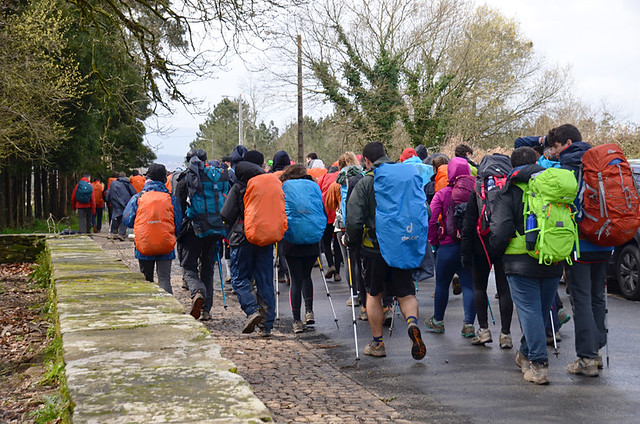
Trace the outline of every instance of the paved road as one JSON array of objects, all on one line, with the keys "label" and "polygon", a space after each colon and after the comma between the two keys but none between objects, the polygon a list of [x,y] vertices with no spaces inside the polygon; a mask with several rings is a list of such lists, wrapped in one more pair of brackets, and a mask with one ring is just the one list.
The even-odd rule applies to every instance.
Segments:
[{"label": "paved road", "polygon": [[[372,358],[361,354],[371,337],[367,323],[358,322],[358,335],[361,360],[356,368],[350,308],[344,305],[349,293],[346,283],[328,283],[339,320],[340,329],[336,330],[320,273],[316,267],[313,274],[316,297],[315,306],[317,324],[314,331],[304,333],[302,339],[325,339],[342,347],[330,350],[331,357],[345,373],[377,394],[395,408],[407,412],[414,420],[423,422],[522,423],[556,422],[561,423],[640,423],[640,366],[637,361],[640,324],[640,304],[609,294],[610,367],[605,367],[598,378],[572,376],[566,372],[566,365],[575,359],[573,328],[572,320],[562,327],[558,359],[553,354],[553,348],[549,349],[551,386],[538,386],[525,382],[514,361],[516,350],[501,350],[498,345],[499,325],[490,325],[495,342],[484,347],[471,345],[459,332],[462,322],[462,296],[450,296],[445,321],[447,331],[443,334],[428,333],[422,322],[433,313],[434,279],[420,283],[418,294],[421,326],[427,349],[427,357],[421,361],[411,359],[405,322],[398,318],[392,338],[385,329],[386,358]],[[498,303],[494,298],[495,286],[492,281],[489,294],[492,308],[498,320]],[[511,331],[515,339],[519,339],[521,333],[515,313]],[[280,309],[287,314],[288,308],[286,296],[280,296]],[[560,292],[567,308],[570,304],[561,284]]]}]

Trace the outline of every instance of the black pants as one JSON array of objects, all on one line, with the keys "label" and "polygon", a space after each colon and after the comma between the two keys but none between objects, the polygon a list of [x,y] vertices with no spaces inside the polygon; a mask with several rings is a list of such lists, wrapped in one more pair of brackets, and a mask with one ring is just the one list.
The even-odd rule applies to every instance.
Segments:
[{"label": "black pants", "polygon": [[[488,328],[488,302],[487,293],[488,281],[491,268],[485,256],[474,255],[472,261],[472,268],[474,295],[474,300],[478,322],[481,328]],[[510,328],[513,312],[513,304],[510,293],[508,282],[505,273],[503,264],[501,260],[497,260],[493,263],[497,290],[499,297],[499,303],[501,326],[501,332],[505,334],[510,334]]]},{"label": "black pants", "polygon": [[291,278],[290,293],[290,299],[293,317],[294,320],[301,320],[301,303],[303,297],[306,311],[313,311],[313,284],[311,278],[311,274],[314,264],[317,259],[317,256],[306,256],[302,257],[286,256],[286,260],[289,268]]},{"label": "black pants", "polygon": [[182,234],[178,242],[180,246],[180,264],[183,268],[183,275],[189,289],[191,298],[195,296],[197,292],[201,293],[205,299],[203,307],[203,310],[208,312],[211,310],[213,298],[214,266],[217,256],[217,250],[219,238],[215,237],[209,237],[201,238],[195,235],[192,229]]},{"label": "black pants", "polygon": [[322,247],[329,267],[334,267],[339,273],[343,259],[341,251],[339,244],[338,237],[334,237],[334,224],[327,224],[322,240]]}]

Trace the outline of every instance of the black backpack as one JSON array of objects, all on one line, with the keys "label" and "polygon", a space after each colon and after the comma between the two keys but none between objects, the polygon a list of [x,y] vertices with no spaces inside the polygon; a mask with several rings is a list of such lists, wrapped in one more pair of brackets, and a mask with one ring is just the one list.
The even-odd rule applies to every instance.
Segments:
[{"label": "black backpack", "polygon": [[477,226],[478,235],[482,238],[488,234],[490,229],[491,213],[496,196],[499,190],[503,188],[506,182],[508,175],[512,169],[510,158],[504,154],[494,153],[483,158],[478,168],[477,178],[474,190],[475,191],[479,215]]}]

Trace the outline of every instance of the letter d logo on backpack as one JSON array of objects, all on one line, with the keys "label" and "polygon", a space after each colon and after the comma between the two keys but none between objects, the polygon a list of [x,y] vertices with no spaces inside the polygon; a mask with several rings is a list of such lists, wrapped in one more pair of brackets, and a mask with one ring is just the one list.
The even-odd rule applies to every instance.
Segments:
[{"label": "letter d logo on backpack", "polygon": [[385,163],[374,170],[374,189],[376,202],[375,231],[381,253],[388,265],[396,268],[407,269],[417,268],[424,257],[427,243],[427,214],[426,197],[423,189],[422,179],[415,167],[410,164],[395,164]]}]

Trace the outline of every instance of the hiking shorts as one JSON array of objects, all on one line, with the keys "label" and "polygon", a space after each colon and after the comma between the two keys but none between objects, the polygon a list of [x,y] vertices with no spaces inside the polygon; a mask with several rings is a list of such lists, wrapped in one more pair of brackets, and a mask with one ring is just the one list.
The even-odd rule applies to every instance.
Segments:
[{"label": "hiking shorts", "polygon": [[402,269],[391,267],[385,262],[382,256],[363,256],[364,276],[366,292],[372,296],[376,296],[381,293],[391,296],[395,296],[399,298],[411,295],[415,295],[415,283],[414,283],[411,269]]}]

